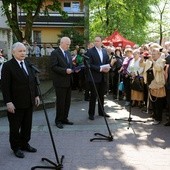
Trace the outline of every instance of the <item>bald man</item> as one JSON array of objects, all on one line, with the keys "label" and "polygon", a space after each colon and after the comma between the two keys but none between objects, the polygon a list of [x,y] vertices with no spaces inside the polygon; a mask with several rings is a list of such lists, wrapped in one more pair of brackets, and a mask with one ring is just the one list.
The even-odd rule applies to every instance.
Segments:
[{"label": "bald man", "polygon": [[62,37],[60,41],[60,44],[58,48],[51,53],[51,58],[50,56],[51,62],[51,67],[53,75],[53,84],[55,89],[56,97],[56,115],[55,122],[57,127],[61,129],[63,129],[63,126],[64,124],[69,125],[73,125],[73,122],[70,122],[68,119],[69,112],[71,100],[71,90],[72,78],[72,74],[73,70],[71,54],[68,52],[71,42],[70,38],[66,37]]},{"label": "bald man", "polygon": [[34,105],[38,106],[40,102],[38,94],[38,90],[36,84],[35,74],[28,62],[25,61],[26,53],[26,48],[24,44],[18,42],[12,45],[12,52],[13,58],[5,63],[4,64],[2,70],[2,80],[1,78],[2,86],[2,90],[4,101],[7,107],[7,113],[9,124],[10,133],[9,138],[11,147],[16,157],[20,158],[24,158],[24,154],[22,150],[29,152],[36,152],[37,150],[29,145],[29,141],[31,137],[32,118],[33,108]]}]

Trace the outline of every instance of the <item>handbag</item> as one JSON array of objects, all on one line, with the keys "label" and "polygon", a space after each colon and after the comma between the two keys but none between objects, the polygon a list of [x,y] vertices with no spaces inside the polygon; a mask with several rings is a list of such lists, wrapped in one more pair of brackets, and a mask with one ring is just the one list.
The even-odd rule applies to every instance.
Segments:
[{"label": "handbag", "polygon": [[124,91],[124,85],[122,81],[120,82],[118,87],[119,91]]},{"label": "handbag", "polygon": [[159,97],[157,98],[161,97],[165,97],[166,95],[166,91],[164,86],[158,89],[150,89],[150,94],[155,97]]},{"label": "handbag", "polygon": [[141,76],[136,76],[132,81],[131,85],[131,89],[136,91],[143,92],[144,90],[144,88],[142,80],[140,77]]}]

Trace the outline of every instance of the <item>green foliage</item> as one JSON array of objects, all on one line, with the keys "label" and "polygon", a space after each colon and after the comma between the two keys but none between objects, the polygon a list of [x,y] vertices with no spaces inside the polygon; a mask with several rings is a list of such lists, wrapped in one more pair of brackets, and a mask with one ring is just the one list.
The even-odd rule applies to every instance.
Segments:
[{"label": "green foliage", "polygon": [[122,35],[138,44],[142,44],[145,41],[146,37],[146,29],[145,29],[147,21],[151,20],[150,13],[151,13],[150,6],[153,2],[156,2],[153,0],[102,0],[100,1],[96,0],[92,0],[90,4],[90,39],[93,39],[95,35],[99,32],[100,32],[103,37],[106,37],[113,33],[117,29]]},{"label": "green foliage", "polygon": [[[47,0],[53,4],[45,7],[44,6],[46,0],[2,0],[3,5],[2,7],[3,11],[7,18],[9,26],[10,26],[14,35],[18,41],[23,41],[21,40],[25,39],[29,42],[31,41],[32,27],[34,21],[38,16],[40,12],[40,9],[44,9],[44,11],[41,11],[48,15],[48,10],[57,11],[65,18],[67,17],[67,13],[61,10],[61,3],[57,0]],[[20,9],[22,9],[26,14],[26,27],[24,35],[24,37],[23,38],[23,34],[20,29],[18,18],[17,13],[18,15]]]},{"label": "green foliage", "polygon": [[[76,28],[66,28],[68,29],[63,29],[65,30],[61,31],[61,34],[57,36],[60,38],[64,37],[65,36],[69,37],[71,40],[71,47],[69,48],[74,49],[76,45],[83,46],[84,44],[84,35],[80,34],[77,30],[74,29]],[[59,44],[60,39],[58,42]]]}]

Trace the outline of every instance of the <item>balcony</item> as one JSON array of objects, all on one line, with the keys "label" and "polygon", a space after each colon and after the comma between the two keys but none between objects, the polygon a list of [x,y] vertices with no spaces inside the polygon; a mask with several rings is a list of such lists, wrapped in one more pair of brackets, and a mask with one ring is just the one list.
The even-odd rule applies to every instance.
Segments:
[{"label": "balcony", "polygon": [[[49,16],[44,15],[43,13],[39,14],[39,15],[34,22],[33,27],[65,27],[73,27],[71,26],[78,27],[84,27],[84,24],[85,16],[84,12],[82,12],[70,13],[72,12],[68,13],[68,17],[67,19],[63,19],[62,16],[58,13],[50,13]],[[20,12],[18,18],[19,16],[19,23],[22,28],[23,26],[24,28],[25,24],[26,13]]]}]

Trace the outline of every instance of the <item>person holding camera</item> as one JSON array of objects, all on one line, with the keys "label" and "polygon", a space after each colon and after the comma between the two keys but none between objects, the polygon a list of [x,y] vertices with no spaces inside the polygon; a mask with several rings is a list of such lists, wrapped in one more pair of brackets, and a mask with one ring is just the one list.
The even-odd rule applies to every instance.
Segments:
[{"label": "person holding camera", "polygon": [[153,112],[154,113],[153,116],[154,120],[153,125],[156,125],[161,123],[162,119],[162,115],[164,104],[164,97],[166,96],[165,89],[165,78],[164,73],[165,61],[162,57],[161,59],[161,53],[160,48],[152,48],[151,53],[151,57],[150,57],[145,61],[144,57],[141,58],[140,63],[141,63],[140,66],[143,66],[144,70],[143,74],[144,80],[145,83],[148,84],[148,92],[152,106]]}]

